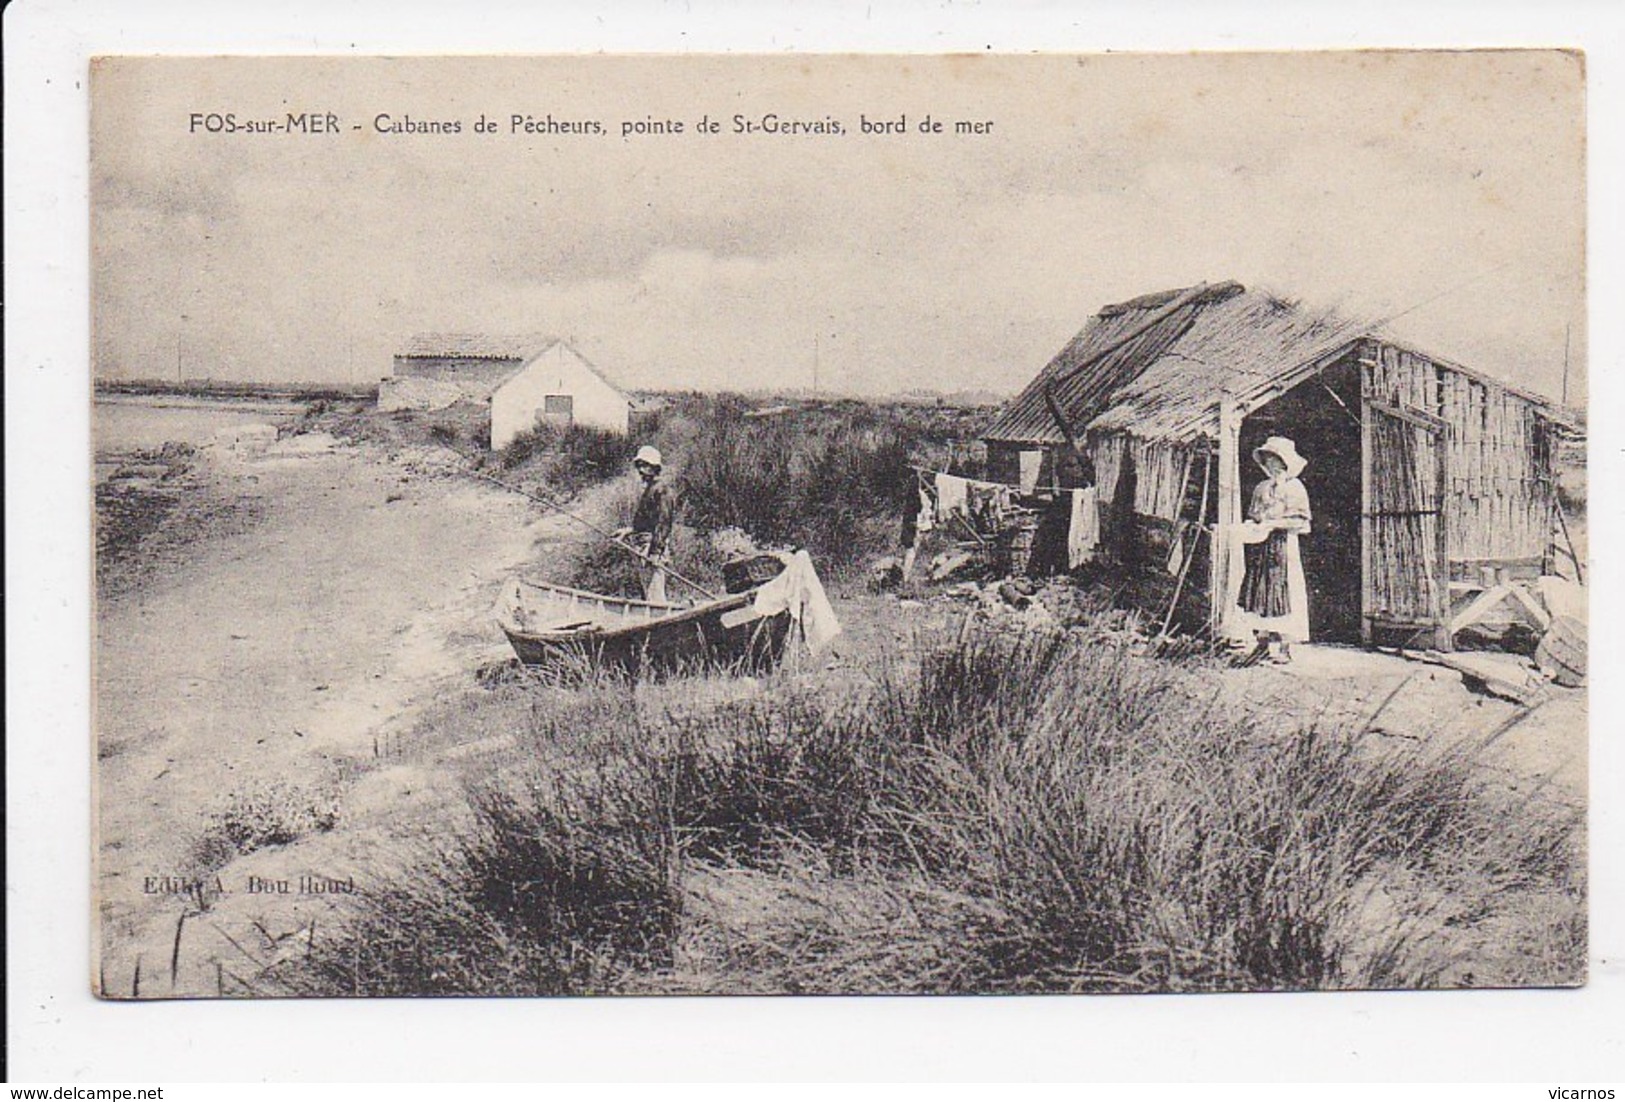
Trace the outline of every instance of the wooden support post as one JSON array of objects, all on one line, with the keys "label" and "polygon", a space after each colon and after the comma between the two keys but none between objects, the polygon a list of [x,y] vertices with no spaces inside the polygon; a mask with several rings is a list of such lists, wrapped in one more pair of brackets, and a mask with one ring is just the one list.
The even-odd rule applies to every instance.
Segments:
[{"label": "wooden support post", "polygon": [[1361,610],[1360,627],[1362,644],[1369,647],[1374,643],[1372,616],[1376,613],[1374,597],[1374,561],[1372,505],[1372,462],[1373,440],[1370,397],[1372,366],[1361,361],[1362,394],[1360,422],[1361,506],[1360,532],[1361,546]]},{"label": "wooden support post", "polygon": [[1218,407],[1218,458],[1216,516],[1216,529],[1210,545],[1211,580],[1211,629],[1215,639],[1221,635],[1230,609],[1230,541],[1231,527],[1242,520],[1239,453],[1241,417],[1235,399],[1226,397],[1220,400]]},{"label": "wooden support post", "polygon": [[1450,572],[1447,506],[1449,487],[1449,470],[1448,455],[1449,431],[1447,427],[1432,432],[1431,449],[1435,465],[1435,545],[1434,606],[1437,617],[1436,648],[1447,653],[1453,649],[1453,633],[1451,629]]}]

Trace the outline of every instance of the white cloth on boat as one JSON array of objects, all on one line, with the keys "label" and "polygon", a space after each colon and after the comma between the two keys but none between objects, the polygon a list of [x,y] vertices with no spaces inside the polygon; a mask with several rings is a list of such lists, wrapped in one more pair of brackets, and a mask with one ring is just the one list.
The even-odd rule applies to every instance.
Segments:
[{"label": "white cloth on boat", "polygon": [[1099,541],[1099,513],[1097,490],[1093,487],[1070,490],[1071,503],[1067,539],[1068,569],[1075,569],[1093,558]]},{"label": "white cloth on boat", "polygon": [[966,513],[969,484],[967,479],[938,472],[935,476],[935,485],[937,493],[937,520],[946,523],[956,512],[962,516]]},{"label": "white cloth on boat", "polygon": [[816,654],[826,647],[842,629],[817,574],[809,554],[803,550],[783,557],[787,567],[779,576],[759,589],[752,606],[757,615],[767,617],[787,611],[800,629],[802,637],[810,651]]}]

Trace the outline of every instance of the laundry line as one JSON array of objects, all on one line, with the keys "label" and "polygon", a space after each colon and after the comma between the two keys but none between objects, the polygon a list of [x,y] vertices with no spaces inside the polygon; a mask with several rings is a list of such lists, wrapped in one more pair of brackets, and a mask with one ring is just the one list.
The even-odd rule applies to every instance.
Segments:
[{"label": "laundry line", "polygon": [[910,469],[915,473],[919,511],[912,524],[918,534],[940,527],[959,526],[984,547],[1013,530],[1031,530],[1039,526],[1041,516],[1049,510],[1062,509],[1066,568],[1075,569],[1094,559],[1098,550],[1101,532],[1098,496],[1094,487],[1056,490],[1053,500],[1038,509],[1018,503],[1025,496],[1017,486],[966,477],[911,464]]},{"label": "laundry line", "polygon": [[916,475],[920,493],[921,517],[925,520],[927,511],[935,524],[949,524],[957,517],[965,520],[978,529],[978,539],[985,530],[996,531],[1003,527],[1005,518],[1013,514],[1029,511],[1017,504],[1018,488],[1005,484],[970,478],[910,465]]}]

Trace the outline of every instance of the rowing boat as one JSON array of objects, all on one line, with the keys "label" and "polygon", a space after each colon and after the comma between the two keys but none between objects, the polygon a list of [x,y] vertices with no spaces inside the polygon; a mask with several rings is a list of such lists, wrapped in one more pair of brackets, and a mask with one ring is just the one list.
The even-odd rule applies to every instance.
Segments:
[{"label": "rowing boat", "polygon": [[497,607],[497,620],[521,663],[555,673],[592,668],[624,672],[634,675],[662,675],[689,670],[719,668],[751,673],[767,670],[781,661],[792,622],[791,610],[782,606],[759,612],[757,597],[763,585],[687,607],[597,594],[560,585],[515,578],[506,585]]}]

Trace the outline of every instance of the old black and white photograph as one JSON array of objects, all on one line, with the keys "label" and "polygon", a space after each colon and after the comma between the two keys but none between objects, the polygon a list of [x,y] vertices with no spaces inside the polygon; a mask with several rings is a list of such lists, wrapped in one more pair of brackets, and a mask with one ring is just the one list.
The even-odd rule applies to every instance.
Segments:
[{"label": "old black and white photograph", "polygon": [[1586,60],[1577,50],[1541,49],[934,55],[97,56],[89,66],[91,351],[94,532],[92,991],[105,1000],[406,996],[1079,995],[1577,987],[1588,982]]}]

